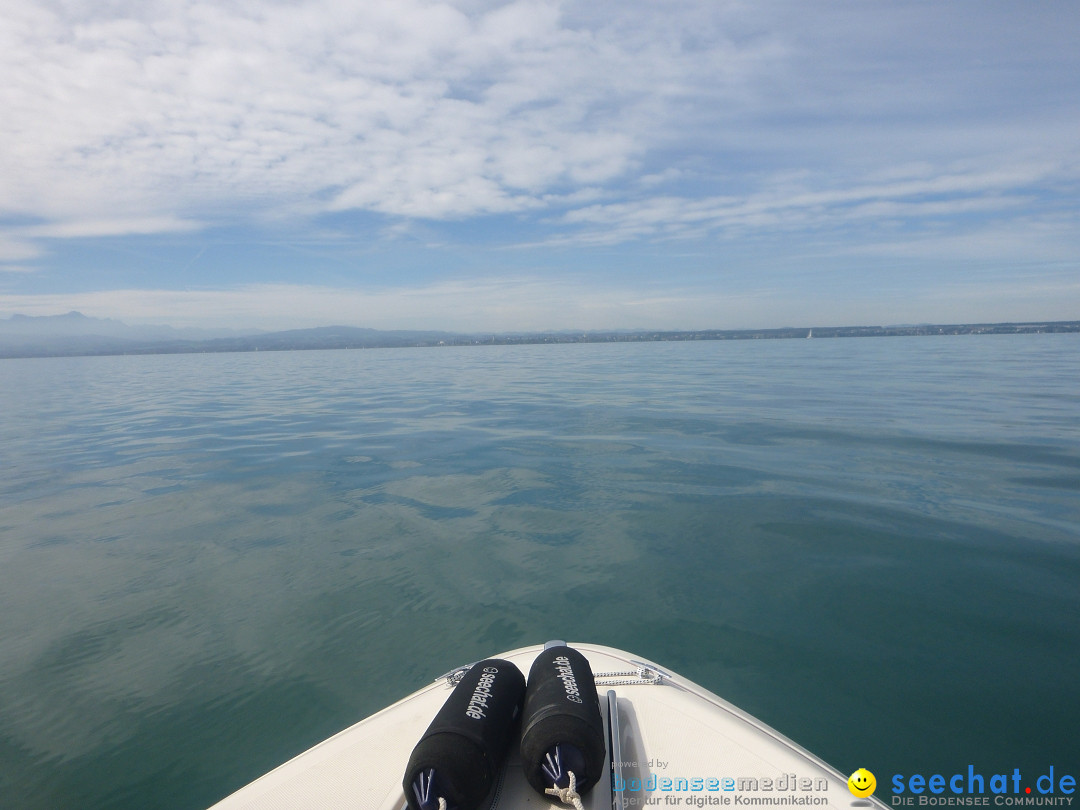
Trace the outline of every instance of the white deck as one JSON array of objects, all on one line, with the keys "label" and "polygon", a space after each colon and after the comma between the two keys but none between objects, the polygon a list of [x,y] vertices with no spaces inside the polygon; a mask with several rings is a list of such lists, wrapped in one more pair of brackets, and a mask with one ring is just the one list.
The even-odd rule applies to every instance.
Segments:
[{"label": "white deck", "polygon": [[[644,664],[667,675],[661,685],[597,686],[602,699],[609,689],[617,694],[621,771],[625,786],[622,806],[627,809],[649,806],[660,808],[750,807],[835,808],[886,808],[878,799],[857,799],[847,789],[847,777],[761,722],[704,689],[658,665],[619,650],[595,645],[570,643],[588,658],[594,672],[630,671]],[[312,748],[216,804],[212,810],[334,810],[400,810],[404,803],[401,781],[411,751],[452,689],[445,680],[439,680]],[[548,810],[558,804],[534,792],[525,781],[517,753],[513,749],[506,762],[496,808]],[[584,799],[585,810],[611,810],[612,794],[603,779]],[[526,676],[534,658],[544,647],[537,645],[494,656],[513,661]]]}]

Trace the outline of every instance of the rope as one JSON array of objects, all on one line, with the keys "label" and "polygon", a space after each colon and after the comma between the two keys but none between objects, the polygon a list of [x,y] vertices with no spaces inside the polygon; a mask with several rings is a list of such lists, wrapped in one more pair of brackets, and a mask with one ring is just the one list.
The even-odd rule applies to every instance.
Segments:
[{"label": "rope", "polygon": [[559,800],[566,804],[571,805],[577,810],[584,810],[580,795],[576,791],[576,777],[573,771],[568,771],[569,781],[569,786],[566,788],[561,788],[555,787],[546,789],[545,793],[558,797]]},{"label": "rope", "polygon": [[440,796],[439,799],[439,810],[447,810],[447,804],[446,799]]}]

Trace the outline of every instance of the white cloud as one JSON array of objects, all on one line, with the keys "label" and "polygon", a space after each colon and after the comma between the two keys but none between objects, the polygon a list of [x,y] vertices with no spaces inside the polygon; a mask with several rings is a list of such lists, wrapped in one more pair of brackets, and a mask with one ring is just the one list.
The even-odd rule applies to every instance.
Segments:
[{"label": "white cloud", "polygon": [[321,198],[330,209],[362,208],[396,215],[441,218],[528,208],[540,204],[540,195],[563,186],[607,182],[623,174],[648,147],[640,131],[654,106],[654,75],[678,76],[698,71],[675,42],[634,50],[605,30],[576,30],[565,26],[556,0],[523,0],[469,15],[452,5],[424,0],[232,4],[190,0],[132,6],[55,6],[26,1],[8,3],[0,67],[9,80],[0,92],[5,114],[0,134],[0,212],[70,221],[109,214],[188,218],[211,212],[288,208]]},{"label": "white cloud", "polygon": [[200,227],[200,223],[171,216],[157,216],[153,217],[134,217],[102,219],[98,218],[78,219],[12,229],[17,233],[29,237],[69,238],[182,232],[196,230]]},{"label": "white cloud", "polygon": [[[219,234],[265,234],[286,224],[298,241],[313,245],[328,232],[381,242],[366,258],[407,244],[401,235],[423,233],[430,253],[510,245],[578,248],[573,271],[587,276],[590,256],[609,268],[647,241],[702,239],[694,279],[705,278],[718,254],[751,256],[739,288],[777,257],[920,260],[1014,256],[1049,235],[1040,256],[1075,261],[1077,246],[1057,224],[1080,188],[1080,58],[1070,35],[1080,14],[1071,4],[1023,11],[981,3],[747,3],[737,0],[304,0],[6,0],[0,41],[0,267],[47,269],[30,277],[6,276],[8,288],[29,289],[40,278],[92,288],[91,268],[109,267],[110,278],[143,278],[169,264],[123,248],[80,269],[51,239],[165,233],[220,226]],[[657,325],[681,306],[693,322],[711,327],[728,300],[714,287],[663,298],[619,292],[609,305],[598,288],[534,288],[520,281],[476,291],[483,310],[469,310],[469,294],[444,289],[442,301],[497,327],[533,317],[529,295],[548,301],[566,326],[605,325],[648,309]],[[275,289],[290,289],[314,312],[341,321],[334,297],[417,321],[439,314],[427,286],[415,298],[297,286],[208,293],[204,305],[257,318],[245,296],[279,312]],[[130,293],[103,299],[166,314],[174,303],[197,318],[201,293]],[[242,235],[229,247],[245,279],[263,270]],[[329,278],[362,284],[364,273],[391,273],[349,258]],[[269,270],[278,278],[313,278],[318,269],[284,261]],[[552,252],[533,263],[520,251],[508,262],[515,267],[551,266]],[[160,287],[193,279],[203,266],[189,263]],[[514,217],[469,222],[491,213]],[[511,225],[493,239],[494,223]]]},{"label": "white cloud", "polygon": [[612,244],[641,238],[700,238],[711,234],[727,237],[753,231],[787,231],[847,228],[864,220],[882,221],[937,222],[967,214],[1008,211],[1015,216],[1027,213],[1033,203],[1033,187],[1050,182],[1077,182],[1080,178],[1069,166],[1039,162],[1002,166],[998,161],[986,161],[993,165],[956,167],[927,174],[921,167],[886,173],[888,179],[872,177],[838,184],[835,178],[779,176],[761,183],[762,189],[751,194],[692,198],[668,196],[655,196],[637,200],[595,204],[566,212],[558,221],[579,229],[556,236],[548,244]]},{"label": "white cloud", "polygon": [[[883,26],[879,13],[849,8],[754,8],[734,2],[586,3],[528,0],[499,4],[420,0],[235,4],[196,0],[122,4],[56,3],[10,0],[0,38],[0,70],[10,78],[0,90],[5,115],[0,130],[0,212],[54,220],[148,217],[207,220],[359,208],[404,217],[451,218],[537,209],[583,185],[616,185],[640,172],[646,187],[700,173],[657,160],[665,151],[723,162],[725,149],[740,159],[814,154],[827,162],[906,148],[887,133],[894,130],[925,156],[931,139],[979,138],[966,123],[958,131],[943,112],[929,127],[910,117],[928,105],[956,104],[971,78],[948,61],[984,56],[976,36],[940,43],[925,18],[952,18],[952,11],[897,9]],[[1045,147],[1061,129],[992,127],[1004,140],[980,152],[998,154],[1021,138]],[[763,193],[756,180],[736,171],[731,193]],[[927,70],[945,66],[928,86]],[[910,42],[897,43],[896,31],[907,31]],[[875,158],[861,174],[866,176],[881,164]],[[930,66],[919,67],[909,49]]]},{"label": "white cloud", "polygon": [[1014,273],[1023,276],[1017,268],[1064,263],[1072,274],[1080,278],[1076,268],[1077,257],[1080,253],[1080,217],[1074,215],[1048,216],[1042,219],[1024,218],[1001,223],[981,224],[944,233],[939,229],[890,240],[869,241],[864,244],[848,246],[834,251],[839,255],[885,258],[915,259],[925,262],[976,263],[986,268],[983,273]]},{"label": "white cloud", "polygon": [[3,263],[24,261],[36,258],[40,255],[40,250],[35,244],[13,235],[0,232],[0,267],[4,267]]}]

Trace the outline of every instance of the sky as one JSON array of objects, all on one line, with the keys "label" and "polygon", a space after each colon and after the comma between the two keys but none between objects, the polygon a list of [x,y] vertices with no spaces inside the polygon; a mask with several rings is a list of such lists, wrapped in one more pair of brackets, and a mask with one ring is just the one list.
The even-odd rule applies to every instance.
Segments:
[{"label": "sky", "polygon": [[0,13],[0,317],[80,312],[135,324],[276,329],[332,325],[459,330],[707,329],[1080,319],[1080,6],[1075,0],[930,2],[659,0],[456,0],[4,0]]}]

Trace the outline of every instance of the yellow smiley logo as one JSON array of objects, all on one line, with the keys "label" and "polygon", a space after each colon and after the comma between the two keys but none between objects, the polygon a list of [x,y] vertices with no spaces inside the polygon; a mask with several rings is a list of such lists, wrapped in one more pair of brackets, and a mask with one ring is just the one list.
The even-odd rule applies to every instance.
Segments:
[{"label": "yellow smiley logo", "polygon": [[868,797],[873,793],[876,787],[876,779],[873,773],[864,768],[860,768],[851,775],[848,780],[848,786],[851,793],[858,797]]}]

